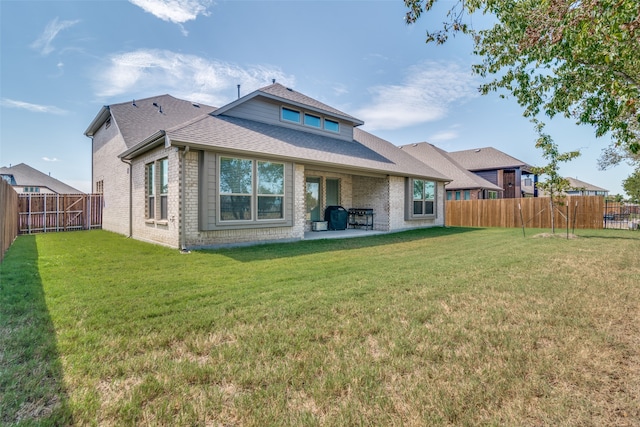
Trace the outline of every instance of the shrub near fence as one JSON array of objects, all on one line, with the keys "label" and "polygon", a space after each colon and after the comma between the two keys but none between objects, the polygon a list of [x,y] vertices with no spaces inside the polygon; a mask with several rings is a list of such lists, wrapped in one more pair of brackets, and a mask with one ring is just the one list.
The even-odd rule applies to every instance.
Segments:
[{"label": "shrub near fence", "polygon": [[18,232],[18,195],[11,185],[0,178],[0,240],[0,262],[2,261],[6,251],[11,245],[17,236]]},{"label": "shrub near fence", "polygon": [[19,198],[19,233],[24,234],[77,230],[84,230],[102,227],[102,194],[21,194]]},{"label": "shrub near fence", "polygon": [[[483,200],[446,201],[446,225],[451,226],[474,227],[522,227],[522,222],[526,228],[551,228],[550,203],[550,197],[542,197],[538,198],[500,199]],[[555,206],[554,213],[555,228],[566,228],[589,229],[603,229],[603,221],[604,198],[600,196],[569,196],[564,199],[564,206]]]}]

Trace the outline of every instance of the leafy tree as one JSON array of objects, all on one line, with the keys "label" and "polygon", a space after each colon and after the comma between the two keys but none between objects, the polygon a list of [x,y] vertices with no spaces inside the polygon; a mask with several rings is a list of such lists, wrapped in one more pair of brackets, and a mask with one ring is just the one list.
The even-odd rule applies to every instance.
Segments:
[{"label": "leafy tree", "polygon": [[623,181],[623,188],[630,198],[630,201],[634,203],[640,203],[640,166],[629,177]]},{"label": "leafy tree", "polygon": [[[482,61],[473,67],[476,73],[484,77],[492,75],[494,79],[480,87],[482,93],[503,90],[513,95],[524,109],[524,116],[535,117],[542,113],[550,117],[560,114],[595,127],[595,135],[600,136],[610,133],[615,147],[622,147],[625,152],[640,153],[638,126],[640,119],[640,2],[636,0],[456,0],[450,8],[441,27],[427,32],[426,42],[445,43],[450,35],[461,33],[470,35],[474,42],[474,52]],[[404,0],[407,7],[406,23],[415,23],[423,13],[432,12],[439,0]],[[477,30],[471,26],[470,15],[476,13],[492,14],[498,22],[489,29]]]},{"label": "leafy tree", "polygon": [[562,153],[559,150],[557,145],[548,134],[543,132],[544,124],[534,120],[539,137],[535,146],[543,151],[543,157],[550,162],[546,165],[532,168],[533,173],[547,178],[537,183],[538,188],[550,196],[550,204],[552,233],[555,233],[554,213],[557,205],[562,206],[566,195],[566,191],[570,189],[570,182],[559,174],[559,169],[560,163],[568,162],[580,155],[580,151],[573,151]]}]

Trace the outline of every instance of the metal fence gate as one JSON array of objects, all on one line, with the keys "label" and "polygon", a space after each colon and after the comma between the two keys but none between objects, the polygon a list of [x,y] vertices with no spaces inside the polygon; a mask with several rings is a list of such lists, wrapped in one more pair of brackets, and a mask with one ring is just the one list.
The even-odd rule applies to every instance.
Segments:
[{"label": "metal fence gate", "polygon": [[606,200],[605,203],[603,220],[604,222],[604,228],[615,229],[640,229],[640,205],[621,202],[617,202]]}]

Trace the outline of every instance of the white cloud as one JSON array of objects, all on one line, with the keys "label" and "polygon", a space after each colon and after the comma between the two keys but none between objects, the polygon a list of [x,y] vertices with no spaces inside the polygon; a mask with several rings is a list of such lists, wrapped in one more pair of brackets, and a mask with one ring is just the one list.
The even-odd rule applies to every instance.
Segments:
[{"label": "white cloud", "polygon": [[158,18],[168,22],[172,22],[180,25],[184,35],[187,35],[186,31],[182,28],[181,24],[191,20],[195,20],[198,15],[208,16],[208,7],[212,4],[212,0],[128,0],[133,4],[152,14]]},{"label": "white cloud", "polygon": [[293,77],[285,75],[278,67],[256,65],[244,68],[227,62],[206,59],[201,57],[162,50],[139,50],[115,55],[110,58],[110,64],[96,74],[97,95],[103,99],[127,94],[132,97],[147,96],[169,93],[177,97],[216,106],[224,105],[237,97],[237,85],[241,84],[241,94],[245,95],[251,91],[267,85],[274,79],[283,84],[293,86],[295,82]]},{"label": "white cloud", "polygon": [[31,44],[32,48],[39,50],[42,55],[47,55],[55,50],[52,44],[53,41],[59,32],[80,22],[79,20],[67,21],[59,21],[57,17],[47,24],[47,25],[39,38]]},{"label": "white cloud", "polygon": [[455,126],[447,130],[443,130],[431,135],[427,138],[427,141],[433,143],[439,143],[448,141],[456,139],[459,137],[459,132],[454,129],[459,126]]},{"label": "white cloud", "polygon": [[58,159],[54,157],[55,158],[51,158],[44,156],[46,157],[42,157],[42,161],[43,160],[46,162],[56,162],[60,161]]},{"label": "white cloud", "polygon": [[32,112],[42,113],[59,114],[65,114],[68,112],[55,106],[50,106],[34,104],[26,102],[14,100],[6,98],[2,98],[0,101],[0,106],[10,108],[21,109],[26,110]]},{"label": "white cloud", "polygon": [[436,62],[426,62],[409,68],[403,82],[397,85],[376,86],[370,89],[373,98],[370,105],[359,110],[356,116],[364,120],[366,128],[370,130],[381,129],[397,129],[427,122],[435,121],[444,118],[449,112],[453,104],[478,96],[477,82],[470,70],[466,70],[454,63],[447,64]]}]

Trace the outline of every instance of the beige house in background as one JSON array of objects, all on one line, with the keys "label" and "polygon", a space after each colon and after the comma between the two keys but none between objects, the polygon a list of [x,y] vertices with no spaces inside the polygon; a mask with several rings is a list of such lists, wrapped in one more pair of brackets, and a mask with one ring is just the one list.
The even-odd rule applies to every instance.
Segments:
[{"label": "beige house in background", "polygon": [[391,143],[359,129],[363,121],[275,82],[218,109],[165,95],[103,107],[84,134],[92,139],[93,187],[104,194],[103,228],[142,240],[184,249],[264,242],[301,240],[316,221],[323,220],[325,209],[330,206],[373,210],[373,230],[394,231],[425,227],[444,226],[445,183],[451,179]]},{"label": "beige house in background", "polygon": [[18,194],[83,194],[83,192],[32,167],[23,163],[19,164],[0,168],[0,177],[9,183]]},{"label": "beige house in background", "polygon": [[[569,183],[570,189],[565,192],[566,195],[573,196],[600,196],[607,197],[609,192],[608,190],[580,180],[576,178],[566,177]],[[549,196],[545,192],[541,190],[540,192],[540,196]]]}]

